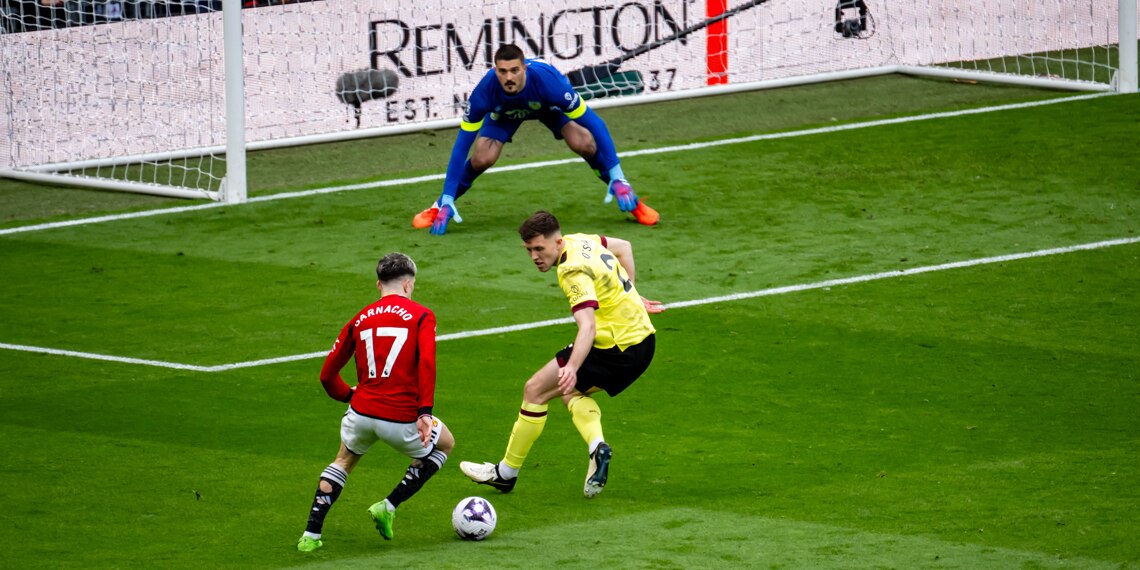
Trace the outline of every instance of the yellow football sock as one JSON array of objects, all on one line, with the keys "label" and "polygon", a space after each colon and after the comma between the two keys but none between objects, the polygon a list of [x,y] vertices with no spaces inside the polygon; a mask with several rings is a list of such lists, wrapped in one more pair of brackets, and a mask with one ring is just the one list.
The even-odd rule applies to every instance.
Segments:
[{"label": "yellow football sock", "polygon": [[604,441],[601,419],[601,410],[594,398],[583,396],[575,396],[567,405],[572,415],[572,419],[574,424],[587,444],[592,446],[597,442]]},{"label": "yellow football sock", "polygon": [[507,466],[517,469],[521,468],[532,446],[542,433],[547,417],[548,404],[533,404],[523,401],[517,420],[513,427],[511,435],[503,461]]}]

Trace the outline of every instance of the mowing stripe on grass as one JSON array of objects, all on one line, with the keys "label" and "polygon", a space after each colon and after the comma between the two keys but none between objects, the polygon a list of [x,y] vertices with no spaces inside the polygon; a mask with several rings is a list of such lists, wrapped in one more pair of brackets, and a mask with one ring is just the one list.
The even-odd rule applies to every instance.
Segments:
[{"label": "mowing stripe on grass", "polygon": [[[673,146],[621,152],[619,157],[629,157],[677,152],[727,145],[829,133],[921,121],[1028,108],[1116,95],[1113,93],[1095,93],[1067,97],[962,110],[852,123],[811,129],[774,133]],[[190,212],[234,205],[221,202],[151,210],[0,229],[0,236],[164,215]],[[443,180],[446,175],[441,173],[410,178],[405,178],[276,194],[250,198],[246,203],[254,203],[305,197],[356,190],[400,186]],[[575,157],[565,159],[527,163],[491,168],[487,173],[527,170],[576,163],[581,159]]]},{"label": "mowing stripe on grass", "polygon": [[[829,280],[812,283],[786,286],[666,304],[666,308],[673,309],[756,298],[907,276],[939,271],[969,267],[1140,243],[1140,237],[1114,239],[1084,244],[925,266]],[[0,343],[0,349],[56,355],[201,372],[216,372],[325,357],[328,351],[323,351],[243,362],[210,366],[203,366],[81,352],[23,345]],[[440,335],[436,341],[444,341],[515,332],[575,322],[570,317]]]},{"label": "mowing stripe on grass", "polygon": [[533,545],[555,544],[569,537],[637,537],[631,540],[590,539],[588,548],[566,548],[541,553],[544,566],[573,569],[607,567],[664,568],[809,568],[819,570],[843,570],[853,568],[935,568],[939,569],[1004,570],[1012,568],[1108,570],[1133,567],[1119,561],[1063,556],[1058,553],[991,546],[984,540],[965,537],[951,540],[916,534],[891,533],[720,510],[675,507],[635,512],[621,516],[570,522],[551,520],[542,526],[510,530],[510,537],[501,540],[494,536],[478,545],[479,554],[473,554],[469,544],[459,541],[409,549],[388,549],[373,555],[322,561],[306,561],[305,565],[290,566],[290,570],[371,570],[381,562],[388,567],[411,567],[430,559],[439,567],[477,566],[471,560],[496,560],[495,567],[505,570],[538,566],[525,553],[539,554]]}]

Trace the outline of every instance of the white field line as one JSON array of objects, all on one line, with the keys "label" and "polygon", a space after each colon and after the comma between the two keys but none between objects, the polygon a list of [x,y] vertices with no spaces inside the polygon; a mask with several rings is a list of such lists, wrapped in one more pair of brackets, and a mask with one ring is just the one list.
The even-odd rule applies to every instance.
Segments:
[{"label": "white field line", "polygon": [[[1078,245],[996,256],[864,275],[713,297],[665,304],[665,308],[672,309],[727,302],[840,286],[946,270],[963,268],[1125,245],[1140,243],[1140,237],[1115,239]],[[0,349],[39,353],[200,372],[216,372],[318,358],[325,356],[325,351],[211,366],[204,366],[122,357],[30,346],[0,343]],[[514,332],[556,325],[574,323],[571,317],[440,335],[436,340],[443,341]]]},{"label": "white field line", "polygon": [[119,363],[134,364],[181,370],[201,372],[210,372],[212,367],[185,364],[154,360],[115,356],[34,346],[0,343],[0,348],[15,351],[37,353]]},{"label": "white field line", "polygon": [[[727,145],[829,133],[921,121],[1019,109],[1078,101],[1114,95],[1114,93],[1094,93],[1037,101],[870,121],[786,132],[758,135],[651,149],[623,152],[618,155],[624,158],[636,156],[678,152]],[[0,229],[0,236],[164,215],[182,213],[234,205],[221,202],[212,202],[206,204],[160,209]],[[365,189],[400,186],[443,180],[446,176],[442,173],[410,178],[405,178],[261,196],[251,198],[245,203],[256,203]],[[575,157],[558,160],[526,163],[489,169],[488,173],[526,170],[576,163],[581,159]]]}]

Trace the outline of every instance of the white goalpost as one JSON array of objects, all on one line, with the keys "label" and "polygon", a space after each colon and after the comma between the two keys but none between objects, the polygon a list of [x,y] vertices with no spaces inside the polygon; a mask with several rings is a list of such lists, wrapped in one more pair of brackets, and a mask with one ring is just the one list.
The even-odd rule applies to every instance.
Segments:
[{"label": "white goalpost", "polygon": [[516,42],[529,57],[540,57],[561,69],[595,108],[895,73],[1072,90],[1131,92],[1137,91],[1137,0],[577,0],[491,0],[475,4],[445,0],[399,3],[381,0],[0,0],[0,176],[46,183],[235,202],[246,200],[245,151],[457,126],[468,91],[489,68],[497,45]]}]

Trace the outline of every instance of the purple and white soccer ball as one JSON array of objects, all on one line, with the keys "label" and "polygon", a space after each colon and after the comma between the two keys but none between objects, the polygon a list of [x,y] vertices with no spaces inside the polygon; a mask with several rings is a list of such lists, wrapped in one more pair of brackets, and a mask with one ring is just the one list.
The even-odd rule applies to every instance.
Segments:
[{"label": "purple and white soccer ball", "polygon": [[497,516],[496,511],[489,501],[481,497],[475,496],[465,498],[458,503],[453,511],[452,518],[453,526],[458,536],[463,539],[476,541],[485,539],[496,528]]}]

